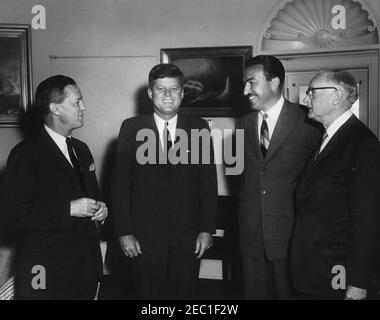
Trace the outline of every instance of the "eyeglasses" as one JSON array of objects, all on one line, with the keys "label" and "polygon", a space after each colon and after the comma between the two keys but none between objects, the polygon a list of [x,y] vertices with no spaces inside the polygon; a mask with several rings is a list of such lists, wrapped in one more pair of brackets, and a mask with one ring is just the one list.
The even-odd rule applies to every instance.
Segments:
[{"label": "eyeglasses", "polygon": [[332,89],[339,90],[335,87],[309,87],[306,91],[306,95],[310,97],[311,97],[311,93],[316,90]]}]

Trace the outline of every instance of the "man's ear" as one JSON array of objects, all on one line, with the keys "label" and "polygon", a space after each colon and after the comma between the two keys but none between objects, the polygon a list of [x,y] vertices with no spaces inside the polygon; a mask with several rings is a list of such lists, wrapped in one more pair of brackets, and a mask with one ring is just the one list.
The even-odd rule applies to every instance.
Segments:
[{"label": "man's ear", "polygon": [[60,115],[60,113],[59,106],[55,103],[50,103],[49,108],[50,112],[55,115]]},{"label": "man's ear", "polygon": [[149,97],[152,101],[152,91],[150,87],[149,87],[147,91]]},{"label": "man's ear", "polygon": [[335,91],[332,96],[332,102],[333,106],[337,106],[341,104],[344,98],[344,94],[342,90],[339,89],[335,90]]},{"label": "man's ear", "polygon": [[277,77],[276,77],[272,79],[271,82],[272,89],[275,91],[278,91],[278,88],[280,84],[280,79]]}]

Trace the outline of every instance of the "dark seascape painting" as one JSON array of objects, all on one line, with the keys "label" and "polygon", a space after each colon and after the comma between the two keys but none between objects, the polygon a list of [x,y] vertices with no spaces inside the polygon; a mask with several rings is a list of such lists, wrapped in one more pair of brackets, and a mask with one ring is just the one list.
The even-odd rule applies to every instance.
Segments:
[{"label": "dark seascape painting", "polygon": [[21,88],[21,51],[20,38],[8,37],[10,38],[0,38],[0,111],[0,116],[17,116],[22,111]]}]

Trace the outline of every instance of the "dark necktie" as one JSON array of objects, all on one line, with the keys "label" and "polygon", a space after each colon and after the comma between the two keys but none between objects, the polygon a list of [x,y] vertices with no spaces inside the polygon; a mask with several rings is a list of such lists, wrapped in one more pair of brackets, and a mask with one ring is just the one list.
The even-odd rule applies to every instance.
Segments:
[{"label": "dark necktie", "polygon": [[169,123],[165,121],[165,125],[163,133],[164,147],[165,152],[167,157],[167,169],[170,176],[171,170],[171,164],[169,158],[169,151],[172,147],[172,142],[170,133],[168,127]]},{"label": "dark necktie", "polygon": [[268,116],[265,112],[263,115],[263,120],[261,125],[260,134],[260,144],[263,157],[265,157],[269,146],[270,141],[269,132],[268,126],[266,120]]},{"label": "dark necktie", "polygon": [[315,158],[316,160],[318,156],[321,152],[322,151],[321,148],[325,141],[328,137],[328,135],[326,131],[324,132],[326,133],[324,133],[321,141],[318,148],[317,149],[315,156],[314,160]]},{"label": "dark necktie", "polygon": [[79,162],[74,152],[73,144],[72,143],[71,138],[67,137],[66,140],[66,142],[70,159],[77,177],[80,182],[83,189],[84,190],[85,190],[84,179],[83,180],[82,170]]}]

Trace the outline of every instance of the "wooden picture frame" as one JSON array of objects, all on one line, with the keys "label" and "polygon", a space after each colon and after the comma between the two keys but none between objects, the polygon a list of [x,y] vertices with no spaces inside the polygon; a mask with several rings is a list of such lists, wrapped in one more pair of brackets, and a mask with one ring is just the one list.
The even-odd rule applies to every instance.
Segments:
[{"label": "wooden picture frame", "polygon": [[16,126],[20,125],[22,116],[27,110],[31,106],[33,98],[32,93],[31,63],[31,43],[30,38],[31,30],[29,25],[7,24],[0,24],[0,115],[0,127]]}]

